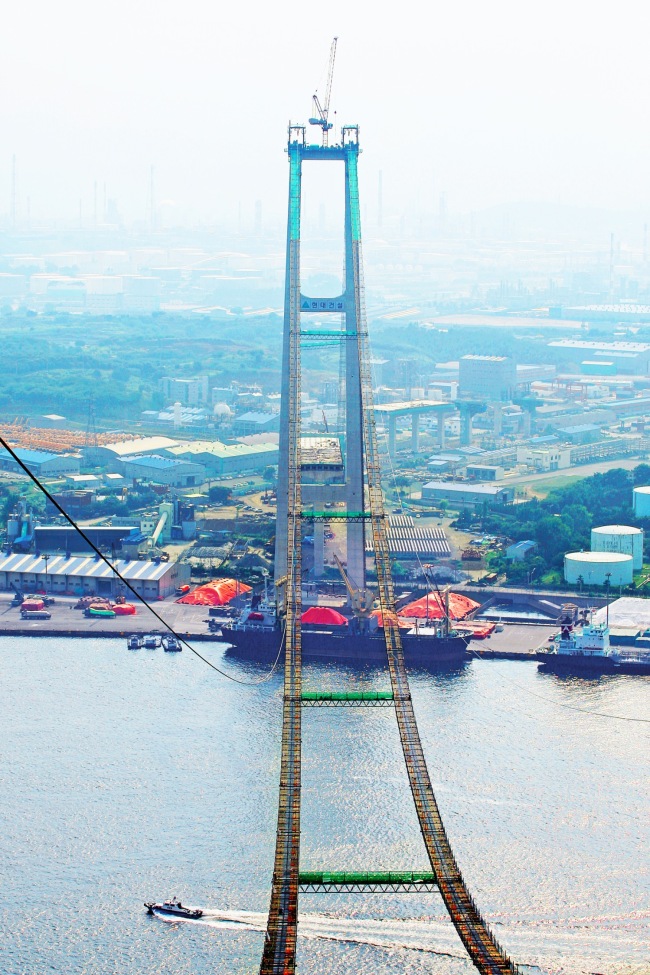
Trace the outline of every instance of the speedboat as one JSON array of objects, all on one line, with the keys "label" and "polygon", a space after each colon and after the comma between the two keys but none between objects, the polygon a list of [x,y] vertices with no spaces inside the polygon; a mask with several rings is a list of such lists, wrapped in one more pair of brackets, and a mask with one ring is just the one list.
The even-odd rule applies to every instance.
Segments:
[{"label": "speedboat", "polygon": [[196,908],[189,908],[182,905],[181,901],[174,897],[164,903],[146,902],[143,905],[148,909],[148,913],[152,915],[156,913],[188,919],[197,919],[203,916],[203,910]]},{"label": "speedboat", "polygon": [[164,650],[168,652],[180,652],[182,648],[180,641],[173,635],[166,634],[162,638],[161,642]]}]

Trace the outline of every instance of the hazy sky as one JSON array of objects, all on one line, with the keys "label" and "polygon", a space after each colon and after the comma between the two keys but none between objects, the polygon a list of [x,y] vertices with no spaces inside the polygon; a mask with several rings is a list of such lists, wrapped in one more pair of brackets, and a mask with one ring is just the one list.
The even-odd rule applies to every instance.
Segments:
[{"label": "hazy sky", "polygon": [[314,87],[323,91],[331,36],[339,35],[332,107],[338,109],[337,121],[361,124],[363,202],[375,210],[378,170],[383,170],[385,209],[437,210],[440,191],[446,191],[450,210],[468,211],[504,202],[538,200],[630,209],[650,204],[649,5],[629,2],[470,0],[440,3],[260,2],[141,0],[16,0],[4,7],[0,47],[0,213],[10,210],[11,156],[16,153],[21,211],[29,195],[33,217],[77,214],[80,197],[90,220],[95,179],[102,195],[104,182],[128,221],[146,214],[150,164],[155,164],[157,198],[169,213],[208,220],[236,213],[238,201],[247,215],[261,198],[266,219],[285,210],[287,165],[284,150],[287,120],[307,120]]}]

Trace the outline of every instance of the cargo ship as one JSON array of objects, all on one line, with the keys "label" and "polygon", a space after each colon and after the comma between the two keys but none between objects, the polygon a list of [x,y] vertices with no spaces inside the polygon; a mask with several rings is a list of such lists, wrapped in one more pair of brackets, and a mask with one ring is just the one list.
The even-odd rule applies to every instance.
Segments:
[{"label": "cargo ship", "polygon": [[[302,659],[326,659],[360,663],[386,663],[386,649],[383,630],[378,624],[376,617],[362,618],[352,617],[346,625],[326,626],[303,624],[301,628]],[[219,629],[213,628],[214,636],[230,645],[227,654],[257,660],[274,660],[280,651],[284,635],[284,620],[277,615],[275,604],[263,599],[255,608],[247,607],[236,620],[222,624]],[[453,630],[448,618],[417,624],[401,634],[406,666],[440,667],[459,666],[468,659],[467,646],[469,635],[463,635]]]},{"label": "cargo ship", "polygon": [[617,662],[610,646],[608,624],[588,621],[585,614],[579,619],[577,607],[572,604],[563,604],[560,620],[560,631],[552,640],[548,650],[538,651],[536,656],[541,665],[547,669],[562,673],[582,675],[600,675],[618,671]]}]

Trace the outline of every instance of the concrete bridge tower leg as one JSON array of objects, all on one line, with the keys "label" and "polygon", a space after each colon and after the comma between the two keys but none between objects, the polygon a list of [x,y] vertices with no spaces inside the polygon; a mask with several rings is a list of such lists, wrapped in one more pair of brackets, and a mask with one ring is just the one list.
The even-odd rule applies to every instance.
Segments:
[{"label": "concrete bridge tower leg", "polygon": [[396,417],[389,415],[388,420],[388,448],[391,458],[394,458],[396,453]]},{"label": "concrete bridge tower leg", "polygon": [[412,413],[412,450],[415,454],[419,453],[419,413]]}]

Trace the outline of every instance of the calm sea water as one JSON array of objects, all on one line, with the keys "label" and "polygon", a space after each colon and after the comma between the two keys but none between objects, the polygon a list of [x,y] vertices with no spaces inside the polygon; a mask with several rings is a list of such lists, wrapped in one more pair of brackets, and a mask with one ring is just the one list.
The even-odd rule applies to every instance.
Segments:
[{"label": "calm sea water", "polygon": [[[254,688],[227,682],[187,652],[129,651],[122,640],[4,639],[0,643],[0,820],[0,971],[9,975],[48,973],[198,975],[257,972],[274,849],[281,704],[281,676]],[[648,763],[650,726],[598,717],[571,708],[648,718],[648,679],[617,677],[594,682],[540,674],[533,663],[478,661],[448,676],[412,673],[413,694],[429,766],[445,821],[469,887],[502,943],[527,972],[621,975],[650,973],[650,919],[648,851]],[[303,868],[403,869],[427,867],[409,794],[393,715],[391,710],[313,709],[304,713]],[[435,973],[461,975],[472,971],[437,895],[311,895],[301,896],[300,975]],[[314,665],[304,669],[307,687],[388,687],[385,674]],[[171,923],[147,916],[142,901],[175,895],[207,911],[204,921]],[[257,680],[265,670],[225,660],[224,666],[240,678]],[[224,652],[215,646],[207,651],[217,663]]]}]

